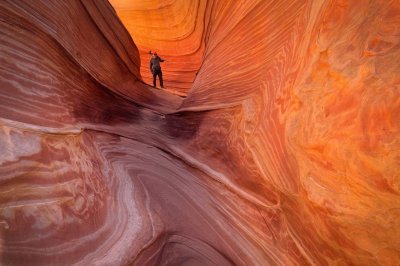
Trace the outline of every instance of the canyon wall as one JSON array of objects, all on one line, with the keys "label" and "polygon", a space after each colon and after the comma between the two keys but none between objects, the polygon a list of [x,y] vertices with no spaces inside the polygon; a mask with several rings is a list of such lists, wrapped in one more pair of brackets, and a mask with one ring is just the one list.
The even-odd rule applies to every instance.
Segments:
[{"label": "canyon wall", "polygon": [[[242,1],[178,1],[142,0],[127,4],[122,1],[55,1],[3,0],[0,4],[0,262],[4,265],[396,265],[400,260],[400,89],[400,2],[375,0],[275,1],[256,0]],[[163,65],[167,88],[175,94],[149,87],[147,48],[157,47],[159,54],[172,60]],[[183,99],[173,94],[187,95]]]},{"label": "canyon wall", "polygon": [[141,67],[141,73],[144,79],[147,83],[152,84],[152,75],[150,71],[149,64],[150,56],[148,51],[156,51],[160,57],[166,60],[162,65],[163,69],[165,89],[169,92],[177,95],[186,96],[192,84],[201,65],[207,41],[207,33],[209,26],[209,17],[212,10],[213,1],[199,1],[195,0],[177,1],[170,0],[130,1],[111,0],[110,2],[132,37],[139,50],[140,56],[142,58]]}]

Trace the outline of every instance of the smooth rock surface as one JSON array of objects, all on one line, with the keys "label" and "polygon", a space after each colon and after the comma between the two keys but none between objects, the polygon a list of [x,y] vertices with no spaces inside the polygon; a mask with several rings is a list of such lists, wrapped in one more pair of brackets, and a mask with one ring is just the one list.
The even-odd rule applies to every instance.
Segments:
[{"label": "smooth rock surface", "polygon": [[[142,0],[127,4],[123,1],[84,0],[56,1],[2,0],[0,6],[0,265],[398,265],[400,257],[400,1],[306,1],[302,0],[196,1],[181,1]],[[148,82],[146,50],[153,46],[160,47],[159,52],[174,59],[165,65],[166,84],[173,93],[188,95],[183,99],[166,91],[150,88],[141,78]]]},{"label": "smooth rock surface", "polygon": [[[149,68],[150,50],[157,52],[161,58],[168,60],[161,64],[163,72],[165,89],[174,94],[186,96],[191,87],[202,62],[205,51],[207,39],[207,33],[209,26],[208,20],[212,10],[213,1],[182,0],[176,1],[166,0],[162,1],[158,0],[135,1],[111,0],[110,2],[113,6],[132,37],[139,50],[140,56],[142,58],[140,71],[144,79],[148,84],[152,84],[152,75]],[[157,79],[157,86],[160,86]]]}]

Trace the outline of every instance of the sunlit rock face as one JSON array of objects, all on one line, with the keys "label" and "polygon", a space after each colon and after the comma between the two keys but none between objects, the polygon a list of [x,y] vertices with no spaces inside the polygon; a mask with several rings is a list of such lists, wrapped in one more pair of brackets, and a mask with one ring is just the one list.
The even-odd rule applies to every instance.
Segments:
[{"label": "sunlit rock face", "polygon": [[157,0],[137,1],[111,0],[110,2],[113,6],[132,37],[139,50],[141,60],[141,71],[143,78],[147,83],[152,84],[152,75],[149,68],[150,50],[155,51],[166,61],[162,65],[165,87],[166,90],[174,94],[185,96],[191,87],[202,62],[207,36],[208,22],[204,21],[208,19],[212,10],[212,1],[184,0]]},{"label": "sunlit rock face", "polygon": [[[107,1],[10,1],[0,1],[0,265],[397,265],[400,260],[400,127],[400,2],[393,1],[137,1],[126,7],[125,17],[132,10],[131,24],[123,16],[123,3],[114,2],[117,13]],[[134,39],[147,50],[161,34],[157,47],[165,47],[160,51],[176,59],[164,66],[167,83],[179,82],[184,63],[193,60],[193,69],[182,75],[186,83],[180,91],[188,95],[185,99],[150,87],[142,81],[140,65],[147,68],[148,58],[136,46],[116,14],[120,16]],[[146,33],[148,27],[154,27],[155,33]],[[179,10],[187,10],[185,17]]]}]

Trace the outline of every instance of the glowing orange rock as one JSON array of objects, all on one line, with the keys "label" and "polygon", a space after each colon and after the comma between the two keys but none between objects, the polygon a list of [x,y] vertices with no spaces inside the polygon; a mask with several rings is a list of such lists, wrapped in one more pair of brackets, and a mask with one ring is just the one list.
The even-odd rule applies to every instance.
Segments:
[{"label": "glowing orange rock", "polygon": [[135,43],[139,48],[141,59],[141,72],[144,79],[147,83],[152,84],[152,76],[149,69],[149,50],[156,51],[162,58],[168,60],[162,64],[166,90],[179,95],[186,95],[192,84],[201,65],[205,46],[205,36],[208,26],[206,22],[211,11],[210,4],[206,1],[128,1],[112,0],[111,2],[130,33]]},{"label": "glowing orange rock", "polygon": [[[400,168],[400,98],[398,73],[400,69],[400,3],[393,1],[176,1],[142,0],[127,4],[122,1],[112,0],[116,13],[106,1],[56,1],[1,1],[0,6],[0,262],[6,265],[159,265],[179,264],[200,265],[329,265],[344,264],[373,265],[396,265],[400,259]],[[164,66],[167,87],[171,92],[188,95],[184,99],[150,87],[141,80],[149,81],[147,51],[155,47],[162,56],[171,59]],[[118,19],[117,13],[130,32],[137,48]]]}]

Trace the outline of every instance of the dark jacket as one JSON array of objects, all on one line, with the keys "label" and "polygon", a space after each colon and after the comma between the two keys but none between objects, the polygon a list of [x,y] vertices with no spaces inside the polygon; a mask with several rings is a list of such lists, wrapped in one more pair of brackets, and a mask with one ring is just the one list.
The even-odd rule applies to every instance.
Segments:
[{"label": "dark jacket", "polygon": [[154,71],[158,71],[161,70],[160,62],[164,62],[165,61],[158,56],[154,56],[156,57],[152,57],[150,61],[150,69],[153,74]]}]

